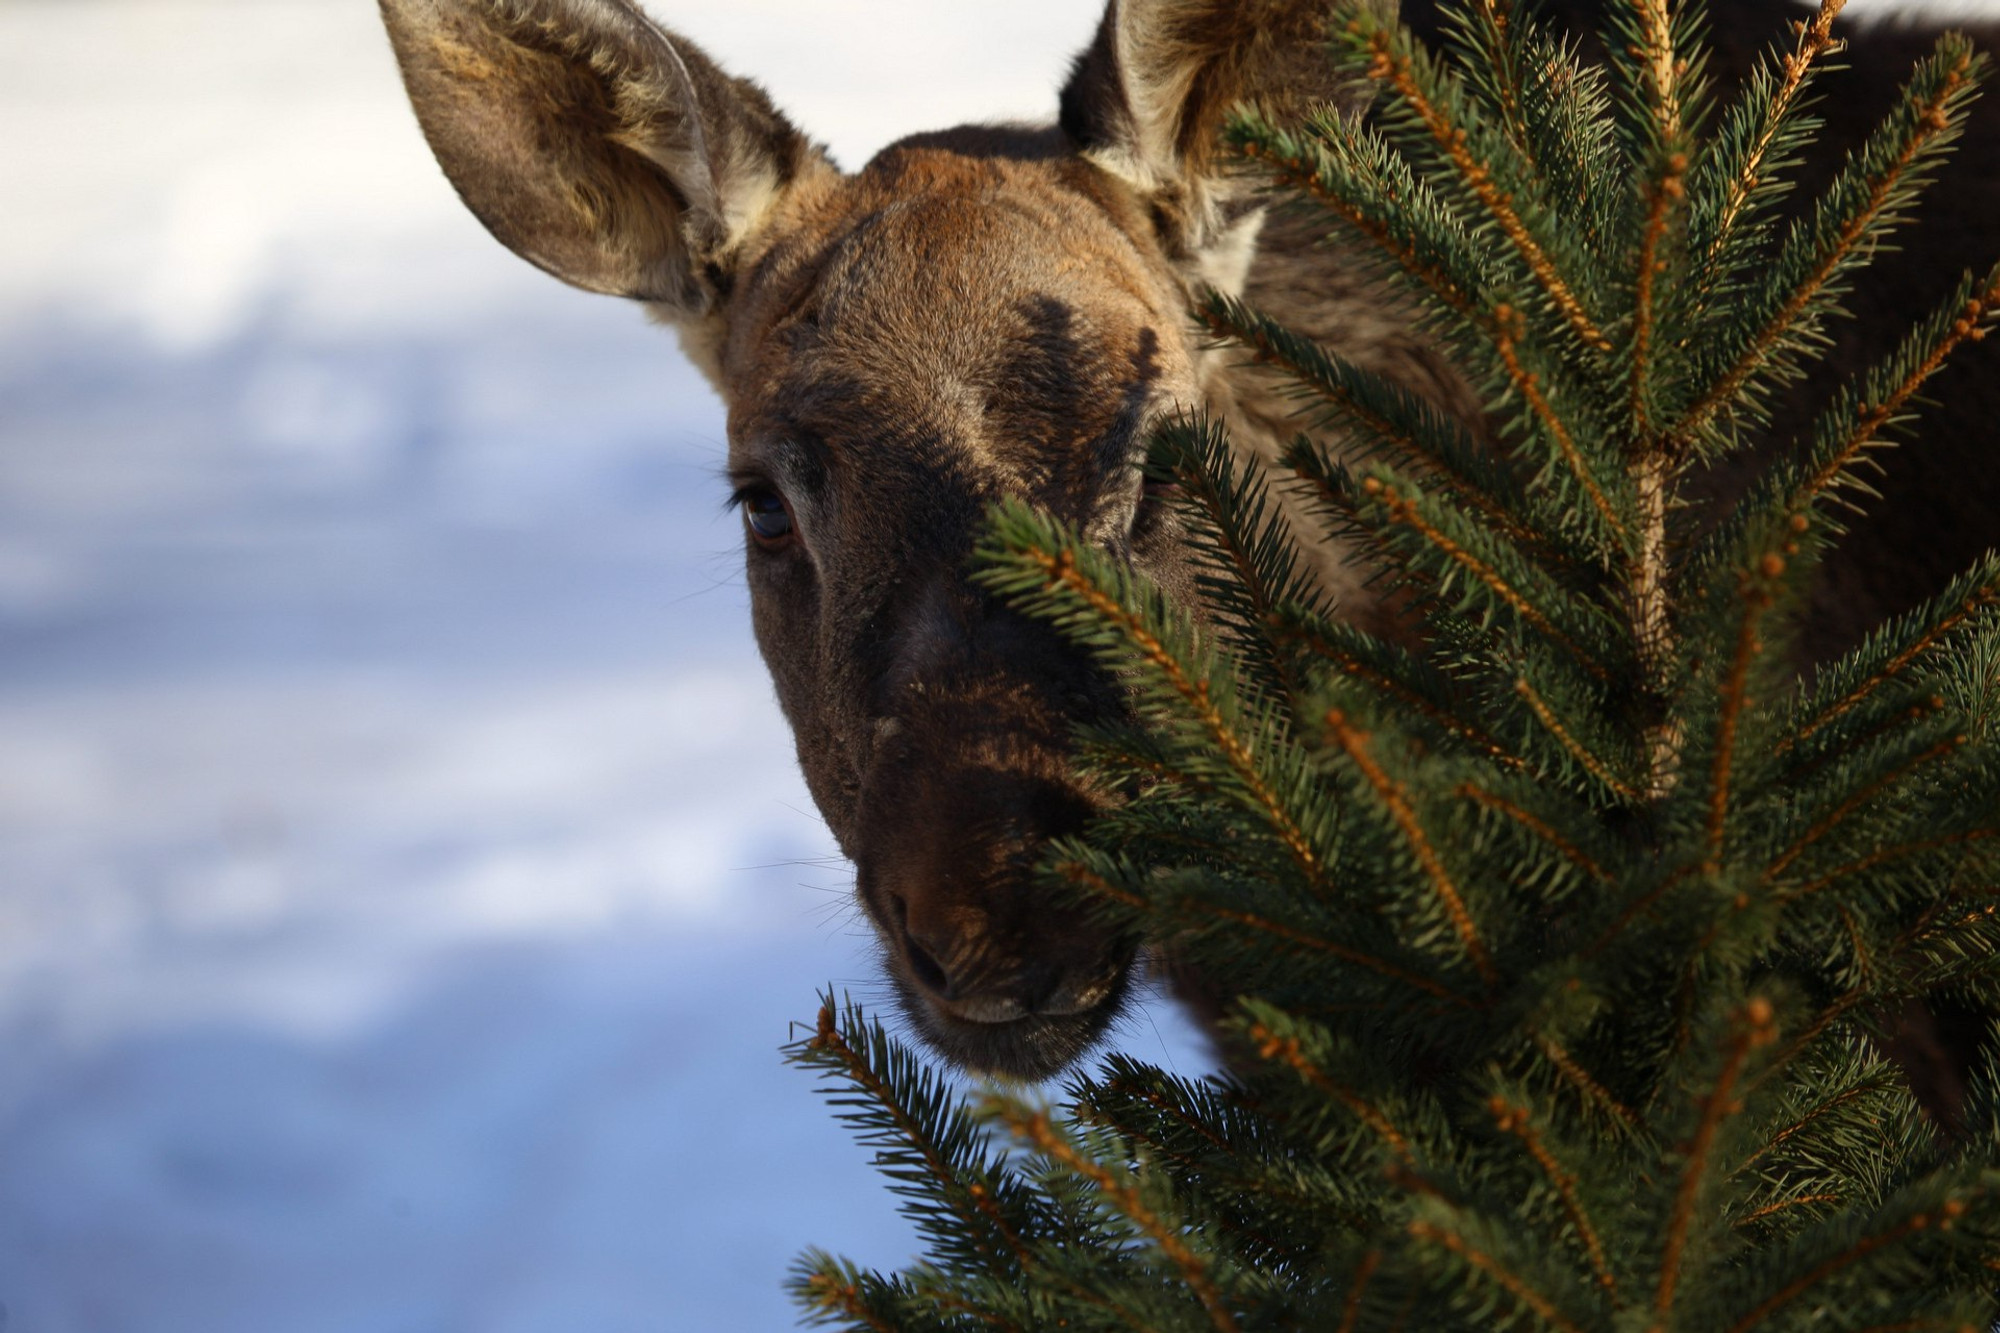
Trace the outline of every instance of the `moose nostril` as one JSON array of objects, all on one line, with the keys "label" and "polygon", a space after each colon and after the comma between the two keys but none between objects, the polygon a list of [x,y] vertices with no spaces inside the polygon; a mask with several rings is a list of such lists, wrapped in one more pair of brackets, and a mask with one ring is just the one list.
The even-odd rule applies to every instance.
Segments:
[{"label": "moose nostril", "polygon": [[891,891],[886,895],[895,928],[895,933],[901,940],[906,961],[913,976],[924,987],[942,996],[948,994],[950,983],[949,975],[933,955],[921,944],[910,928],[908,903],[900,893]]},{"label": "moose nostril", "polygon": [[928,989],[940,995],[947,994],[949,987],[949,978],[943,967],[906,931],[904,937],[905,951],[910,968],[916,980]]}]

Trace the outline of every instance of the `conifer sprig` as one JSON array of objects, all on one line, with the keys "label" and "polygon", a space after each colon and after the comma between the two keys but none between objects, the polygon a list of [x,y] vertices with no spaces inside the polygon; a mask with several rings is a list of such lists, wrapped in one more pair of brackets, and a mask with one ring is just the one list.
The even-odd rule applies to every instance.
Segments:
[{"label": "conifer sprig", "polygon": [[1501,127],[1497,133],[1473,111],[1456,73],[1430,56],[1403,31],[1367,9],[1356,9],[1345,24],[1345,36],[1366,59],[1365,74],[1391,91],[1389,123],[1405,128],[1405,143],[1419,133],[1429,141],[1421,155],[1437,165],[1432,177],[1450,180],[1466,198],[1466,209],[1475,210],[1504,237],[1533,286],[1580,343],[1597,351],[1608,351],[1612,345],[1590,314],[1567,272],[1589,272],[1591,267],[1576,257],[1561,263],[1557,252],[1567,248],[1545,202],[1537,198],[1541,185],[1522,152],[1524,145]]},{"label": "conifer sprig", "polygon": [[1668,443],[1677,450],[1696,446],[1723,410],[1758,421],[1767,381],[1789,379],[1803,350],[1813,345],[1815,329],[1844,291],[1844,279],[1887,234],[1902,224],[1962,125],[1964,109],[1977,90],[1987,62],[1963,36],[1940,37],[1934,55],[1918,68],[1891,117],[1852,158],[1809,218],[1795,223],[1766,280],[1745,293],[1752,316],[1731,330],[1719,330],[1721,354],[1709,360],[1695,382],[1703,385],[1675,421]]},{"label": "conifer sprig", "polygon": [[[1187,771],[1210,777],[1258,813],[1309,881],[1323,876],[1329,858],[1323,840],[1333,818],[1325,800],[1312,791],[1303,754],[1285,739],[1283,722],[1254,700],[1244,707],[1228,672],[1177,611],[1108,556],[1021,504],[1000,506],[981,583],[1074,634],[1083,647],[1120,666],[1138,665],[1143,701],[1154,717],[1191,724],[1208,747],[1187,753]],[[1302,804],[1310,814],[1303,821],[1293,813]]]},{"label": "conifer sprig", "polygon": [[1773,56],[1762,63],[1716,136],[1717,150],[1707,156],[1693,188],[1706,206],[1690,210],[1701,226],[1695,238],[1698,252],[1723,273],[1736,267],[1725,256],[1740,243],[1751,222],[1784,191],[1786,170],[1793,166],[1813,123],[1795,113],[1806,104],[1810,87],[1824,67],[1824,60],[1841,47],[1831,31],[1847,0],[1821,0],[1811,20],[1797,25],[1797,40],[1791,52]]},{"label": "conifer sprig", "polygon": [[1025,1234],[1033,1228],[1028,1194],[988,1149],[943,1077],[873,1024],[850,1002],[837,1011],[831,994],[824,995],[814,1033],[790,1048],[794,1059],[829,1079],[828,1100],[864,1143],[879,1148],[878,1163],[897,1183],[891,1187],[908,1201],[907,1210],[936,1247],[940,1260],[963,1262],[998,1271],[1014,1271],[1028,1256]]},{"label": "conifer sprig", "polygon": [[[1225,355],[1250,357],[1299,398],[1301,435],[1272,477],[1253,472],[1217,422],[1183,417],[1162,429],[1149,464],[1191,534],[1196,606],[1177,606],[1118,556],[1020,505],[1001,509],[979,554],[981,587],[1064,634],[1126,692],[1127,714],[1081,738],[1082,771],[1116,801],[1088,831],[1050,846],[1048,880],[1147,940],[1217,1001],[1228,1073],[1196,1082],[1114,1056],[1051,1105],[994,1087],[973,1114],[859,1014],[826,1018],[794,1057],[825,1072],[926,1236],[927,1260],[890,1279],[810,1256],[795,1286],[812,1317],[854,1329],[1461,1330],[1681,1333],[1987,1328],[2000,1310],[2000,1033],[1957,1111],[1882,1053],[1911,1002],[2000,1007],[2000,555],[1803,678],[1793,639],[1814,571],[1874,499],[1866,475],[1888,443],[1925,448],[1917,407],[1939,371],[2000,315],[2000,268],[1966,280],[1798,436],[1767,431],[1774,395],[1803,377],[1859,268],[1908,220],[1961,126],[1985,59],[1946,37],[1816,202],[1789,198],[1814,135],[1818,75],[1839,53],[1839,0],[1822,0],[1736,93],[1710,83],[1699,4],[1608,0],[1602,69],[1510,0],[1465,0],[1436,53],[1356,4],[1329,31],[1337,75],[1377,87],[1370,119],[1232,123],[1227,143],[1394,284],[1485,406],[1465,421],[1295,336],[1239,298],[1204,297],[1195,315]],[[1326,603],[1300,539],[1375,561],[1400,629],[1368,633]]]}]

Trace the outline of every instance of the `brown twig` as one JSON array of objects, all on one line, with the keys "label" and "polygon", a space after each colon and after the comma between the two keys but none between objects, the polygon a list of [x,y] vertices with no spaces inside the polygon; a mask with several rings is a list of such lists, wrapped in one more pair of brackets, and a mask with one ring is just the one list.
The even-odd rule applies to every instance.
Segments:
[{"label": "brown twig", "polygon": [[1085,577],[1068,550],[1053,554],[1028,548],[1020,554],[1040,567],[1051,588],[1063,587],[1106,620],[1118,626],[1197,717],[1255,803],[1310,881],[1317,881],[1321,873],[1320,861],[1312,846],[1259,771],[1254,757],[1215,704],[1208,681],[1192,679],[1169,649],[1132,613]]},{"label": "brown twig", "polygon": [[1748,693],[1748,677],[1752,664],[1765,648],[1759,630],[1763,615],[1775,601],[1770,587],[1786,569],[1784,557],[1772,551],[1763,557],[1755,575],[1744,574],[1742,584],[1744,610],[1723,691],[1709,795],[1709,821],[1705,870],[1711,875],[1719,872],[1722,860],[1736,754],[1736,740]]},{"label": "brown twig", "polygon": [[1373,1132],[1397,1160],[1407,1167],[1414,1165],[1414,1158],[1406,1138],[1380,1109],[1368,1102],[1357,1093],[1334,1080],[1305,1054],[1303,1047],[1296,1037],[1278,1034],[1260,1020],[1248,1025],[1247,1033],[1258,1055],[1265,1060],[1285,1064],[1308,1083],[1345,1108]]},{"label": "brown twig", "polygon": [[1736,1025],[1736,1031],[1710,1095],[1703,1102],[1701,1119],[1687,1153],[1687,1161],[1671,1212],[1654,1307],[1663,1322],[1670,1314],[1677,1291],[1688,1232],[1693,1220],[1697,1195],[1704,1179],[1714,1139],[1724,1119],[1742,1108],[1734,1087],[1752,1050],[1775,1041],[1774,1012],[1769,1001],[1757,996],[1747,1004]]},{"label": "brown twig", "polygon": [[1617,1283],[1608,1265],[1602,1244],[1576,1189],[1576,1176],[1562,1168],[1532,1125],[1528,1107],[1511,1105],[1503,1098],[1495,1096],[1488,1102],[1500,1129],[1516,1136],[1555,1189],[1580,1237],[1600,1286],[1616,1299]]},{"label": "brown twig", "polygon": [[1612,877],[1589,856],[1558,833],[1543,820],[1503,797],[1468,782],[1457,787],[1457,794],[1512,819],[1551,846],[1562,856],[1594,879],[1608,884]]},{"label": "brown twig", "polygon": [[1778,877],[1802,854],[1855,810],[1873,798],[1885,788],[1901,780],[1917,769],[1958,749],[1970,739],[1964,734],[1947,738],[1895,769],[1882,775],[1843,801],[1819,820],[1781,854],[1761,878],[1767,884]]},{"label": "brown twig", "polygon": [[1572,736],[1551,708],[1525,678],[1517,678],[1514,688],[1516,694],[1526,702],[1545,728],[1572,757],[1603,785],[1629,801],[1636,802],[1644,799],[1643,792],[1617,776],[1608,764],[1594,755]]},{"label": "brown twig", "polygon": [[1092,1182],[1113,1206],[1147,1234],[1178,1270],[1206,1311],[1218,1333],[1237,1333],[1237,1325],[1207,1269],[1207,1265],[1181,1240],[1176,1228],[1168,1224],[1144,1202],[1138,1189],[1108,1168],[1082,1155],[1052,1126],[1047,1116],[1037,1112],[1024,1113],[1012,1104],[995,1099],[988,1103],[1016,1136],[1028,1142],[1052,1160]]},{"label": "brown twig", "polygon": [[1734,398],[1800,313],[1815,299],[1879,217],[1906,171],[1924,149],[1952,126],[1944,107],[1964,88],[1970,75],[1970,55],[1962,53],[1932,98],[1918,109],[1916,124],[1897,157],[1878,177],[1866,203],[1849,221],[1823,255],[1820,262],[1757,334],[1734,364],[1687,410],[1673,432],[1671,443],[1678,452],[1724,406]]},{"label": "brown twig", "polygon": [[1540,287],[1549,297],[1581,342],[1596,351],[1608,351],[1612,343],[1593,322],[1551,258],[1535,238],[1508,195],[1494,179],[1491,169],[1472,152],[1467,131],[1453,123],[1444,109],[1428,98],[1417,80],[1411,60],[1396,49],[1393,35],[1385,29],[1369,36],[1373,55],[1368,75],[1389,84],[1416,115],[1467,186],[1515,248]]},{"label": "brown twig", "polygon": [[1425,831],[1408,796],[1370,753],[1367,734],[1350,724],[1342,710],[1334,709],[1325,714],[1325,726],[1377,795],[1404,836],[1432,886],[1470,960],[1488,986],[1496,984],[1499,978],[1454,881]]},{"label": "brown twig", "polygon": [[1412,1236],[1439,1246],[1488,1275],[1513,1297],[1530,1308],[1546,1322],[1567,1333],[1582,1333],[1581,1328],[1563,1315],[1551,1300],[1503,1265],[1498,1259],[1472,1246],[1462,1236],[1421,1220],[1410,1222],[1408,1229]]}]

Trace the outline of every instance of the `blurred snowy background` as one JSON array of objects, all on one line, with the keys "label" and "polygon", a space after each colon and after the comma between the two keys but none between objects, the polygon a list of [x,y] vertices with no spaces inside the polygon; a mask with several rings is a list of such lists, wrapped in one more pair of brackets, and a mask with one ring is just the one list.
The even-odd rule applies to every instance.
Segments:
[{"label": "blurred snowy background", "polygon": [[[571,292],[504,253],[462,210],[420,143],[369,0],[0,0],[0,979],[0,1325],[10,1333],[518,1333],[785,1329],[794,1318],[778,1282],[795,1252],[818,1243],[879,1266],[906,1263],[913,1241],[875,1173],[776,1049],[827,980],[875,998],[866,932],[847,909],[848,873],[813,813],[748,635],[736,516],[723,513],[721,410],[664,334],[621,303]],[[724,6],[655,0],[655,12],[752,76],[851,166],[901,132],[982,117],[1041,117],[1096,17],[1095,0],[739,0]],[[1122,1034],[1128,1049],[1185,1069],[1199,1060],[1180,1021],[1159,1008]]]}]

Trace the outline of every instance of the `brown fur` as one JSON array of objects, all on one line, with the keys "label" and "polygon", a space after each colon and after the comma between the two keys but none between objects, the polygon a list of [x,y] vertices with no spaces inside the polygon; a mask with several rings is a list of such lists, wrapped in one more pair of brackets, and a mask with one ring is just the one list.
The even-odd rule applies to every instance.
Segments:
[{"label": "brown fur", "polygon": [[[1025,495],[1186,598],[1190,587],[1171,514],[1143,489],[1136,466],[1148,422],[1184,406],[1226,417],[1245,456],[1269,459],[1289,430],[1290,405],[1266,378],[1203,344],[1185,313],[1200,286],[1231,288],[1334,348],[1470,419],[1477,413],[1465,385],[1358,266],[1293,219],[1265,217],[1240,179],[1218,169],[1213,136],[1228,106],[1253,97],[1279,112],[1331,94],[1309,40],[1323,16],[1315,0],[1114,0],[1062,97],[1060,124],[1044,131],[972,127],[908,138],[844,176],[763,97],[619,0],[381,0],[419,119],[460,194],[502,241],[569,282],[642,299],[677,326],[729,405],[730,471],[751,518],[791,532],[746,542],[755,627],[815,800],[857,870],[857,895],[883,940],[885,964],[916,1027],[959,1064],[1028,1077],[1056,1072],[1102,1032],[1127,985],[1134,949],[1044,898],[1027,873],[1046,838],[1078,827],[1104,799],[1072,774],[1066,751],[1075,724],[1118,714],[1119,692],[1044,628],[995,604],[968,584],[965,561],[990,500]],[[1917,575],[1864,569],[1830,578],[1835,640],[1888,603],[1850,586],[1871,579],[1905,602],[1919,595]],[[1921,576],[1992,540],[1994,507],[1981,499]],[[1356,576],[1330,547],[1315,552],[1320,580],[1357,617],[1373,610]],[[1778,18],[1776,0],[1726,9],[1725,50]],[[1907,292],[1857,298],[1872,325],[1909,312]],[[1966,236],[1990,237],[1999,203]]]}]

